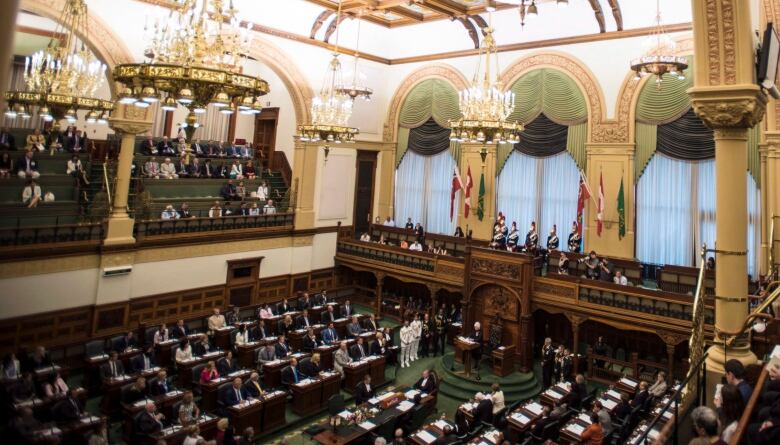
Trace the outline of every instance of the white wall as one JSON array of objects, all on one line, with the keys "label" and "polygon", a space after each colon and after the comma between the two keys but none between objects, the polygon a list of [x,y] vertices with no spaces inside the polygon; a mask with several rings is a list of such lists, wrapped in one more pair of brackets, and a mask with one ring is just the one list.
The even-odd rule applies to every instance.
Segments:
[{"label": "white wall", "polygon": [[90,305],[94,303],[97,290],[97,282],[99,275],[99,270],[94,268],[80,270],[43,274],[39,275],[10,278],[0,280],[0,287],[3,291],[0,295],[0,318],[11,318],[31,314]]},{"label": "white wall", "polygon": [[315,184],[315,200],[314,205],[316,217],[315,222],[316,227],[332,226],[340,222],[344,225],[351,225],[353,216],[354,193],[356,176],[356,163],[357,151],[351,148],[336,147],[331,147],[327,162],[324,157],[324,150],[318,148],[318,172]]}]

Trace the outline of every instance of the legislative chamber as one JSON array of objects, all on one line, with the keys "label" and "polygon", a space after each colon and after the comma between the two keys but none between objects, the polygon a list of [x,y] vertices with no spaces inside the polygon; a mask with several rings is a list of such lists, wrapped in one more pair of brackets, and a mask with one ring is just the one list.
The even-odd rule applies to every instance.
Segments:
[{"label": "legislative chamber", "polygon": [[18,444],[569,445],[780,444],[780,36],[780,2],[747,0],[9,0],[0,5],[0,342],[0,443]]}]

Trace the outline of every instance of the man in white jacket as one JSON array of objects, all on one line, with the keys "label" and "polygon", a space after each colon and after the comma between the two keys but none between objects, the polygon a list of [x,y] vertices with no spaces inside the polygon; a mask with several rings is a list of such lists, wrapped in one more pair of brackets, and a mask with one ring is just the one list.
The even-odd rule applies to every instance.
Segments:
[{"label": "man in white jacket", "polygon": [[401,361],[401,367],[406,367],[410,366],[410,352],[411,346],[413,339],[413,328],[409,325],[409,321],[405,320],[403,325],[400,330],[401,352],[400,363]]},{"label": "man in white jacket", "polygon": [[410,356],[412,361],[416,361],[418,358],[418,353],[419,345],[422,333],[422,324],[419,318],[419,314],[415,314],[414,318],[410,325],[412,329],[413,335],[413,340],[411,346]]}]

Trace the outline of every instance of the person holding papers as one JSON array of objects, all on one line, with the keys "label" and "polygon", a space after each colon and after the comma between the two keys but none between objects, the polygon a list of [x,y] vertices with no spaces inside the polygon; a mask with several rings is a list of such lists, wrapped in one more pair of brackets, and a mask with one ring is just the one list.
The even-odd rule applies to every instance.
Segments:
[{"label": "person holding papers", "polygon": [[356,386],[355,391],[355,401],[356,405],[360,405],[366,402],[371,398],[375,397],[375,393],[374,389],[371,384],[371,378],[369,374],[366,374],[363,379],[363,381]]},{"label": "person holding papers", "polygon": [[338,335],[334,327],[334,323],[329,321],[327,329],[323,330],[322,335],[322,339],[325,344],[331,344],[335,343],[339,340]]},{"label": "person holding papers", "polygon": [[353,361],[348,352],[347,351],[347,342],[343,340],[340,344],[339,348],[334,354],[334,369],[344,378],[344,372],[343,367]]},{"label": "person holding papers", "polygon": [[362,337],[358,337],[356,344],[352,346],[351,351],[351,356],[354,361],[358,361],[364,359],[369,355],[368,348],[364,345],[364,341]]},{"label": "person holding papers", "polygon": [[290,361],[289,366],[284,368],[281,374],[281,380],[282,384],[286,387],[298,383],[307,377],[300,371],[298,365],[298,360],[293,357]]},{"label": "person holding papers", "polygon": [[429,369],[423,370],[421,378],[414,384],[413,388],[423,393],[430,394],[434,391],[436,387],[436,383],[431,375]]},{"label": "person holding papers", "polygon": [[109,359],[106,363],[101,366],[101,374],[104,379],[109,379],[121,377],[125,374],[124,366],[118,355],[117,351],[112,351]]},{"label": "person holding papers", "polygon": [[218,371],[214,361],[209,361],[206,366],[206,367],[202,369],[200,376],[199,383],[204,384],[214,380],[219,379],[220,375]]},{"label": "person holding papers", "polygon": [[284,358],[288,356],[292,351],[286,340],[284,335],[279,335],[277,343],[274,346],[276,358]]},{"label": "person holding papers", "polygon": [[236,377],[233,381],[232,386],[227,389],[225,393],[224,400],[225,405],[229,406],[233,406],[238,404],[248,399],[248,394],[245,388],[243,387],[241,377]]}]

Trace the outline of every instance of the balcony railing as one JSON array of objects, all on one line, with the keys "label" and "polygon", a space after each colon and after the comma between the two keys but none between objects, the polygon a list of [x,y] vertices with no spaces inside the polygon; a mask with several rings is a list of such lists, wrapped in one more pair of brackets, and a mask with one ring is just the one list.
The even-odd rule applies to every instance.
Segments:
[{"label": "balcony railing", "polygon": [[68,243],[99,244],[104,236],[104,224],[100,223],[93,224],[74,224],[51,226],[34,226],[22,227],[0,228],[0,246],[4,247],[37,245],[39,244]]},{"label": "balcony railing", "polygon": [[292,227],[294,222],[294,213],[279,213],[268,215],[256,215],[252,216],[234,215],[215,218],[191,218],[163,220],[148,220],[136,221],[134,228],[134,236],[139,239],[150,237],[170,235],[203,233],[253,229],[263,229]]}]

